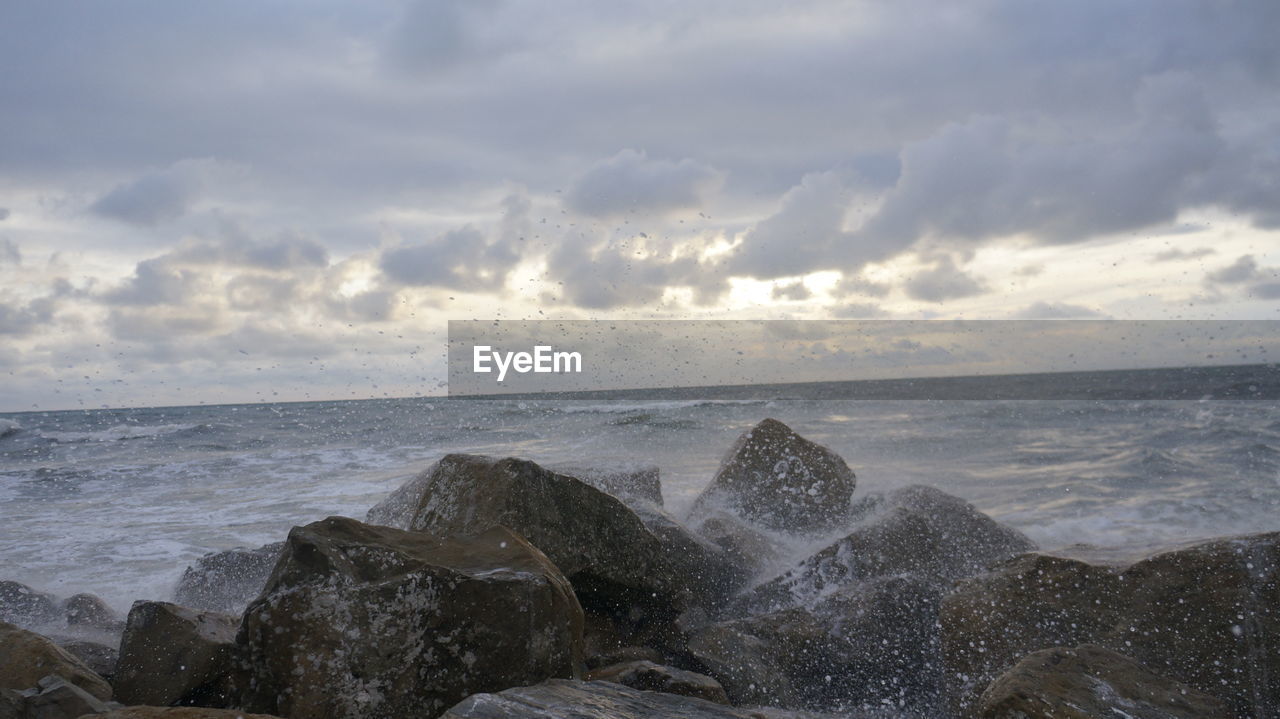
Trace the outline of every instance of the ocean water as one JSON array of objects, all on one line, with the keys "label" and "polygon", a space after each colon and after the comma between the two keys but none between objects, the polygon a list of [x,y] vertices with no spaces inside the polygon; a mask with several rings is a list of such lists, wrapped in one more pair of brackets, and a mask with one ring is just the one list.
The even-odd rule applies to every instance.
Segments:
[{"label": "ocean water", "polygon": [[93,591],[122,612],[136,599],[167,599],[186,565],[206,552],[278,541],[293,526],[334,514],[360,517],[395,487],[445,453],[458,451],[601,465],[652,463],[660,467],[666,506],[682,517],[738,434],[763,418],[773,417],[842,454],[859,476],[859,494],[923,482],[962,497],[1050,549],[1083,542],[1110,547],[1141,548],[1213,536],[1280,529],[1280,403],[1271,400],[1131,401],[889,401],[869,400],[609,401],[459,400],[415,399],[0,414],[0,579],[13,579],[61,596]]}]

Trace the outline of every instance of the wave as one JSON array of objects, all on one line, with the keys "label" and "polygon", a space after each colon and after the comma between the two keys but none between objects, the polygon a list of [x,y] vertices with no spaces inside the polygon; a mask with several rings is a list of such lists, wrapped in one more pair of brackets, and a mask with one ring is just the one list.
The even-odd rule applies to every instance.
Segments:
[{"label": "wave", "polygon": [[144,439],[189,432],[201,432],[213,429],[213,425],[203,424],[128,425],[122,424],[103,430],[80,432],[76,431],[42,432],[40,436],[58,443],[84,443],[105,442]]},{"label": "wave", "polygon": [[716,406],[755,406],[767,404],[769,400],[757,399],[755,400],[673,400],[640,402],[620,400],[604,404],[577,405],[579,404],[555,406],[550,408],[565,414],[593,413],[610,414],[648,413]]},{"label": "wave", "polygon": [[0,418],[0,438],[3,438],[20,433],[24,430],[19,423],[13,420]]}]

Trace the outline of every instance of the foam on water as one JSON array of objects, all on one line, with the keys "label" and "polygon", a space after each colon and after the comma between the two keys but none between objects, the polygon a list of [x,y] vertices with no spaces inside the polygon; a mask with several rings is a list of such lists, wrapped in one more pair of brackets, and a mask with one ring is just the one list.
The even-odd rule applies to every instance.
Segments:
[{"label": "foam on water", "polygon": [[[606,402],[458,401],[431,399],[21,414],[0,419],[0,579],[13,579],[64,596],[81,591],[96,592],[121,611],[135,598],[165,598],[187,564],[206,552],[279,541],[291,527],[335,514],[360,518],[395,487],[449,451],[524,457],[546,464],[658,465],[666,509],[682,518],[738,434],[769,415],[843,455],[858,475],[858,495],[922,482],[964,498],[1045,546],[1170,544],[1200,537],[1280,529],[1280,425],[1272,402],[1055,402],[713,401]],[[796,558],[831,538],[811,538],[789,547]]]}]

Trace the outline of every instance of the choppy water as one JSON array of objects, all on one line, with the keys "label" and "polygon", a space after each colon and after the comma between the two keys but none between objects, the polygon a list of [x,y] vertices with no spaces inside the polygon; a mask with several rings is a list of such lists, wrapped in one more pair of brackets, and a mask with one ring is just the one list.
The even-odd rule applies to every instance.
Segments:
[{"label": "choppy water", "polygon": [[262,544],[283,538],[289,527],[335,513],[362,518],[366,510],[402,481],[445,452],[462,451],[581,463],[650,462],[661,468],[667,505],[679,516],[715,472],[722,454],[742,430],[769,415],[841,453],[859,475],[859,493],[924,482],[963,497],[1049,548],[1080,542],[1108,545],[1144,545],[1226,534],[1280,529],[1280,405],[1272,401],[667,401],[633,402],[404,399],[296,404],[28,413],[0,416],[0,579],[14,579],[63,596],[80,591],[96,592],[122,611],[136,598],[166,598],[188,562],[211,550]]}]

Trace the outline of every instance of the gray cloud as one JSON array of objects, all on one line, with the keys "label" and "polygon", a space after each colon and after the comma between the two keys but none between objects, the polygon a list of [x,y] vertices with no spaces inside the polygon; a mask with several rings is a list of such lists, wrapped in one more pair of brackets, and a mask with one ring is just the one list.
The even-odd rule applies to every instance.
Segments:
[{"label": "gray cloud", "polygon": [[957,267],[949,255],[934,259],[934,267],[918,273],[908,278],[903,287],[909,296],[918,300],[937,303],[981,294],[987,291],[987,287],[980,281]]},{"label": "gray cloud", "polygon": [[10,214],[10,210],[4,207],[0,207],[0,221],[7,220]]},{"label": "gray cloud", "polygon": [[1015,319],[1071,319],[1094,318],[1103,317],[1101,313],[1096,310],[1080,305],[1067,303],[1038,301],[1013,314]]},{"label": "gray cloud", "polygon": [[199,277],[192,271],[174,269],[168,266],[167,257],[141,261],[136,265],[134,274],[121,285],[104,293],[103,299],[107,304],[133,306],[178,305],[183,303],[196,292],[195,286]]},{"label": "gray cloud", "polygon": [[648,158],[645,152],[625,149],[615,155],[591,167],[576,180],[565,196],[566,205],[575,212],[594,217],[614,217],[630,213],[659,214],[700,208],[720,186],[723,180],[722,174],[710,167],[687,158],[678,161]]},{"label": "gray cloud", "polygon": [[803,281],[777,285],[772,288],[771,297],[776,300],[804,301],[810,298],[812,293]]},{"label": "gray cloud", "polygon": [[1215,250],[1207,247],[1194,248],[1186,251],[1180,248],[1172,248],[1168,250],[1162,251],[1153,256],[1152,260],[1156,262],[1165,262],[1198,259],[1214,254]]},{"label": "gray cloud", "polygon": [[1206,274],[1206,282],[1213,284],[1241,284],[1258,278],[1260,274],[1258,264],[1252,255],[1243,255],[1230,265]]},{"label": "gray cloud", "polygon": [[17,244],[7,238],[0,238],[0,263],[10,263],[16,265],[21,264],[22,258],[21,252]]},{"label": "gray cloud", "polygon": [[200,192],[201,180],[196,163],[180,163],[167,169],[148,173],[132,181],[118,185],[93,203],[89,208],[93,213],[111,219],[139,226],[152,226],[177,219],[186,213]]},{"label": "gray cloud", "polygon": [[503,287],[508,274],[520,258],[516,251],[505,243],[488,238],[480,231],[469,226],[447,232],[428,242],[403,245],[383,251],[379,260],[379,267],[389,281],[406,286],[431,286],[464,290],[496,290]]}]

